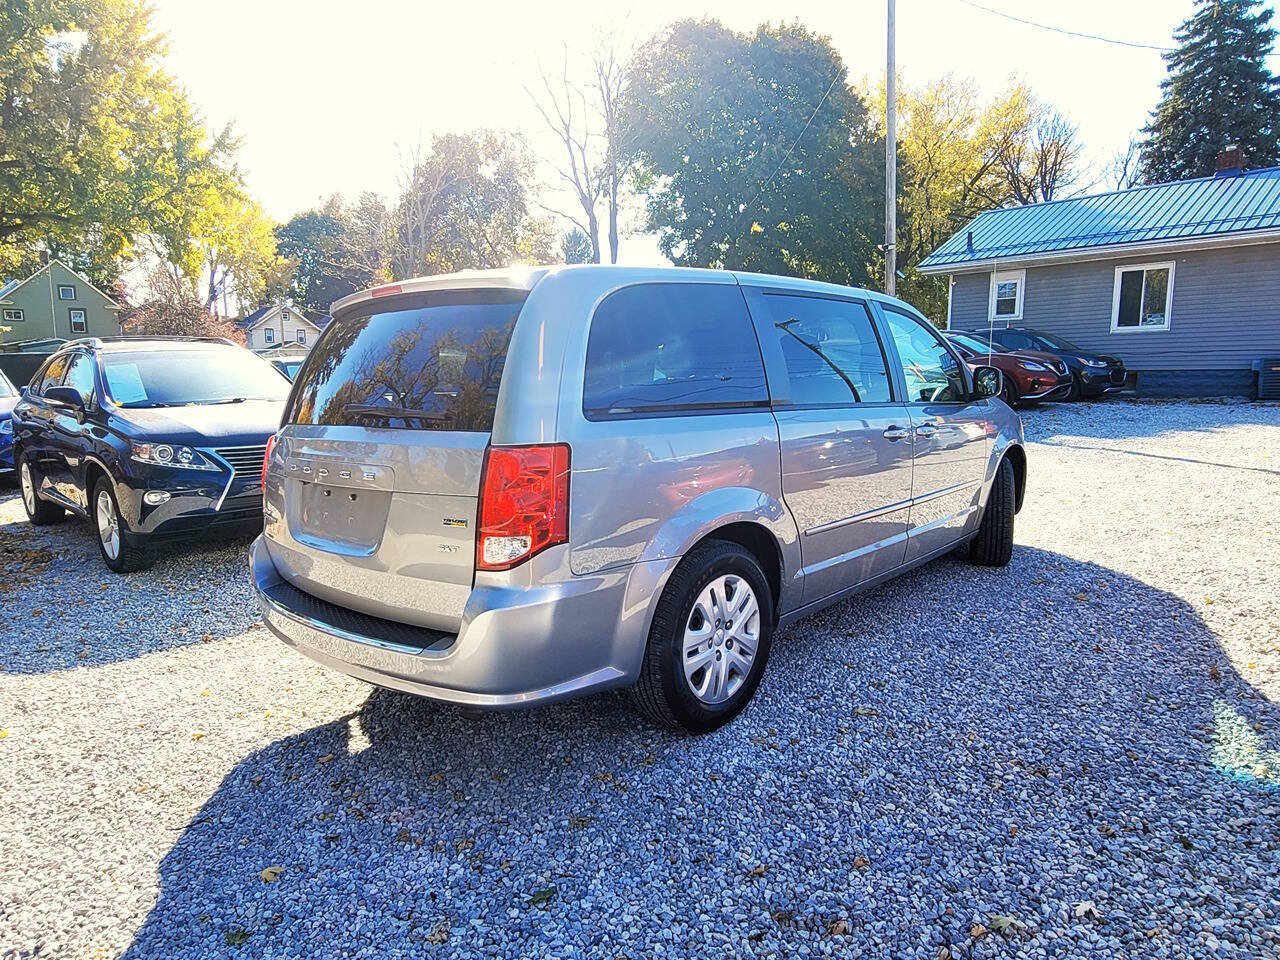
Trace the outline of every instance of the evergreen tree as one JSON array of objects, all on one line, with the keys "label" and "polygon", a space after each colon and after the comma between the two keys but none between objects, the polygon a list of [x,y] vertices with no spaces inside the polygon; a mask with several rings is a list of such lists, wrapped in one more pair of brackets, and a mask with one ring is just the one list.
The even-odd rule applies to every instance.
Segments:
[{"label": "evergreen tree", "polygon": [[1229,144],[1239,144],[1245,163],[1254,168],[1280,164],[1280,84],[1265,63],[1277,32],[1270,25],[1274,11],[1263,8],[1261,0],[1196,0],[1196,11],[1175,32],[1176,48],[1165,55],[1169,74],[1162,84],[1162,98],[1144,132],[1148,136],[1143,146],[1143,179],[1149,183],[1212,175],[1218,153]]}]

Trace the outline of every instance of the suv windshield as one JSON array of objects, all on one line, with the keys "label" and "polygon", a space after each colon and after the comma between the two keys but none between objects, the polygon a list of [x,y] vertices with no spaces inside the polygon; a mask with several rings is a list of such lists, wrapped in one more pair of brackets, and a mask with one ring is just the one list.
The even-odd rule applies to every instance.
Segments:
[{"label": "suv windshield", "polygon": [[121,407],[138,408],[241,402],[247,400],[284,400],[290,385],[270,364],[243,348],[227,345],[223,347],[179,348],[103,354],[102,362],[107,391],[112,402]]},{"label": "suv windshield", "polygon": [[297,376],[295,393],[285,416],[285,423],[482,432],[491,432],[503,366],[515,324],[526,294],[491,289],[434,293],[398,303],[365,303],[355,313],[336,318],[307,358]]},{"label": "suv windshield", "polygon": [[949,332],[948,336],[951,341],[975,353],[983,354],[1004,352],[1001,344],[993,343],[989,349],[987,344],[975,337]]},{"label": "suv windshield", "polygon": [[1059,350],[1076,353],[1082,352],[1080,348],[1065,339],[1049,334],[1027,331],[1038,346],[1052,351]]}]

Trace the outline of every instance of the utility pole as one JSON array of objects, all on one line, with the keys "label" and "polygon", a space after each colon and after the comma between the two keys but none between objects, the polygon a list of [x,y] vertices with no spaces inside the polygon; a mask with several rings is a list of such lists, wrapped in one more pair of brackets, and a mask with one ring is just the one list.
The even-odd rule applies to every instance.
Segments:
[{"label": "utility pole", "polygon": [[895,34],[896,0],[887,0],[887,60],[886,83],[886,162],[885,197],[885,293],[891,296],[895,294],[896,273],[896,75]]}]

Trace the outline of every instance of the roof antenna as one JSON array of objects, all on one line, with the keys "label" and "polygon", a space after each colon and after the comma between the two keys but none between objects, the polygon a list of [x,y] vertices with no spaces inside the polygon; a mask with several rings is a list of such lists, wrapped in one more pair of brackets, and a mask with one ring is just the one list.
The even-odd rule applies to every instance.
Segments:
[{"label": "roof antenna", "polygon": [[972,256],[975,254],[975,250],[973,240],[973,231],[968,229],[966,239],[966,252],[968,256]]}]

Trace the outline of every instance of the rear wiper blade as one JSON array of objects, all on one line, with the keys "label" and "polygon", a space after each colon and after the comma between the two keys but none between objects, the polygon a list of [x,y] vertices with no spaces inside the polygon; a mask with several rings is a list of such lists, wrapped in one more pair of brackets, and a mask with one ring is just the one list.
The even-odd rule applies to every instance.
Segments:
[{"label": "rear wiper blade", "polygon": [[423,419],[438,422],[448,422],[454,419],[451,415],[439,412],[413,408],[356,403],[348,403],[343,406],[342,412],[359,416],[372,416],[393,419]]}]

